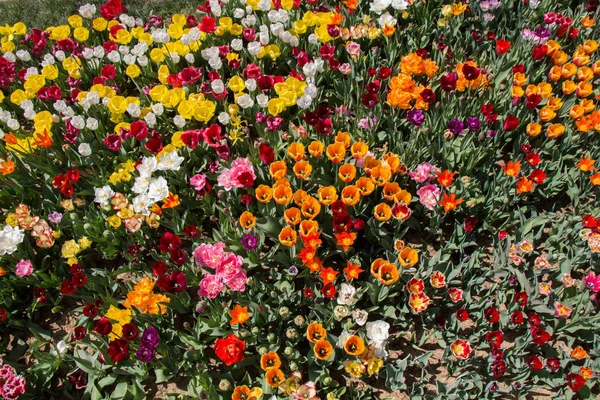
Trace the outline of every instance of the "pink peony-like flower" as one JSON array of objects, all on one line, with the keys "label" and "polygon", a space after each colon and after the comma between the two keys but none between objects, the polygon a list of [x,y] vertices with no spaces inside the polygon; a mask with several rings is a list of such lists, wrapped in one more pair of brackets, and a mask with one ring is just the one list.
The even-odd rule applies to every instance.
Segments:
[{"label": "pink peony-like flower", "polygon": [[216,271],[216,276],[223,280],[223,282],[227,283],[237,275],[241,270],[243,262],[243,258],[232,253],[226,253],[225,257],[223,258],[221,263],[217,266]]},{"label": "pink peony-like flower", "polygon": [[200,265],[215,269],[220,265],[226,254],[224,250],[225,246],[224,242],[218,242],[214,244],[201,244],[194,250],[193,255],[197,263]]},{"label": "pink peony-like flower", "polygon": [[247,278],[246,271],[242,269],[241,269],[238,274],[231,278],[227,283],[227,285],[231,290],[236,291],[241,291],[241,292],[245,291],[245,286],[247,282]]},{"label": "pink peony-like flower", "polygon": [[15,270],[16,268],[16,274],[20,277],[25,277],[29,275],[33,272],[33,265],[31,261],[29,260],[20,260],[16,265]]},{"label": "pink peony-like flower", "polygon": [[207,179],[206,175],[202,174],[197,174],[190,178],[189,184],[193,186],[195,190],[199,192],[203,190],[204,189],[206,185]]},{"label": "pink peony-like flower", "polygon": [[207,274],[203,278],[199,284],[199,289],[198,294],[202,297],[214,298],[219,295],[223,288],[223,284],[221,280],[215,275]]},{"label": "pink peony-like flower", "polygon": [[246,158],[237,158],[232,164],[230,169],[224,168],[217,180],[219,185],[223,187],[226,190],[230,190],[235,187],[236,188],[250,187],[253,186],[256,176],[251,162]]},{"label": "pink peony-like flower", "polygon": [[431,164],[427,162],[418,165],[415,171],[409,171],[409,175],[416,183],[422,183],[426,181],[435,177],[434,172],[436,171],[436,167]]},{"label": "pink peony-like flower", "polygon": [[430,210],[434,210],[437,204],[440,194],[440,189],[437,185],[429,184],[422,187],[417,191],[417,195],[419,196],[419,200],[421,204],[425,207]]}]

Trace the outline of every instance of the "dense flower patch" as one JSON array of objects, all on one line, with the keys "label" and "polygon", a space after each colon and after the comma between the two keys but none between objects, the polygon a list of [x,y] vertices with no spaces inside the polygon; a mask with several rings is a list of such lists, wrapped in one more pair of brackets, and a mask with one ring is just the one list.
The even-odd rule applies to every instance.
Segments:
[{"label": "dense flower patch", "polygon": [[84,5],[62,25],[40,29],[19,24],[0,26],[0,202],[2,209],[0,236],[0,399],[39,398],[139,399],[149,397],[228,399],[369,399],[388,396],[424,398],[519,398],[529,395],[594,398],[600,394],[600,295],[600,174],[595,163],[600,155],[600,69],[596,1],[574,6],[546,0],[417,1],[407,0],[206,0],[193,15],[137,17],[118,0],[111,0],[101,6]]}]

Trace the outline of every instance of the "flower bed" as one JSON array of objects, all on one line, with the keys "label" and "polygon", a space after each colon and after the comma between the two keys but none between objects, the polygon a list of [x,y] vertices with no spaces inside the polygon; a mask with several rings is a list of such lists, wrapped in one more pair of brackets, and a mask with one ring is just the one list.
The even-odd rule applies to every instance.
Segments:
[{"label": "flower bed", "polygon": [[520,398],[527,395],[592,398],[599,396],[600,209],[597,205],[600,114],[598,85],[600,74],[596,0],[574,7],[544,0],[455,2],[390,0],[328,2],[316,0],[211,0],[199,5],[195,14],[138,18],[118,0],[83,6],[62,25],[39,30],[20,23],[0,27],[0,174],[2,225],[0,232],[0,397],[7,399],[56,397],[98,399],[187,398],[225,399]]}]

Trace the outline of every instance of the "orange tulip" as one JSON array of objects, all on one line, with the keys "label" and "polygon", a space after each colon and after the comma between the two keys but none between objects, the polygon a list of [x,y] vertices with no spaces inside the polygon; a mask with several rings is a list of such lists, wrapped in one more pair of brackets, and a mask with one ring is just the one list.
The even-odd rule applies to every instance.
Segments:
[{"label": "orange tulip", "polygon": [[248,211],[244,211],[241,215],[239,221],[242,228],[246,229],[250,229],[255,226],[256,222],[256,219],[252,213]]},{"label": "orange tulip", "polygon": [[366,347],[363,339],[355,335],[353,335],[348,338],[344,344],[344,349],[349,355],[354,356],[360,356],[366,349]]},{"label": "orange tulip", "polygon": [[340,232],[342,233],[338,233],[334,234],[337,240],[337,245],[342,247],[344,251],[347,251],[349,247],[353,245],[356,238],[357,234],[356,232]]},{"label": "orange tulip", "polygon": [[534,187],[531,180],[530,180],[526,177],[522,177],[517,180],[517,188],[516,193],[518,194],[530,192],[535,189],[534,188]]},{"label": "orange tulip", "polygon": [[268,186],[264,185],[260,185],[256,188],[255,192],[255,196],[258,201],[262,203],[269,203],[273,196],[273,192],[271,188]]},{"label": "orange tulip", "polygon": [[346,163],[346,164],[341,165],[339,169],[338,176],[343,182],[348,183],[352,181],[355,178],[356,174],[356,168],[354,165]]},{"label": "orange tulip", "polygon": [[319,340],[315,345],[313,350],[316,358],[320,360],[326,360],[331,357],[331,356],[333,352],[333,348],[331,344],[326,340]]},{"label": "orange tulip", "polygon": [[361,267],[357,264],[353,264],[348,261],[347,262],[347,266],[343,271],[345,275],[347,280],[350,281],[353,279],[358,279],[359,275],[365,271],[359,268]]},{"label": "orange tulip", "polygon": [[325,339],[327,335],[326,331],[320,323],[313,322],[307,327],[306,338],[312,343],[316,343],[321,340]]},{"label": "orange tulip", "polygon": [[321,157],[322,154],[324,149],[324,143],[319,140],[318,140],[311,142],[312,143],[308,146],[308,150],[311,155],[316,158]]},{"label": "orange tulip", "polygon": [[298,225],[301,221],[301,212],[300,208],[292,207],[285,210],[284,214],[284,218],[287,224],[293,226]]},{"label": "orange tulip", "polygon": [[295,244],[297,240],[297,235],[295,231],[291,228],[289,227],[284,227],[279,234],[278,238],[281,244],[287,247],[292,247],[290,246],[296,245]]},{"label": "orange tulip", "polygon": [[281,362],[280,358],[276,352],[270,352],[261,356],[260,363],[261,367],[264,371],[268,371],[272,369],[276,369],[280,368],[281,364]]},{"label": "orange tulip", "polygon": [[456,197],[454,193],[453,193],[448,196],[444,191],[443,196],[443,200],[438,202],[444,209],[445,213],[455,210],[459,204],[461,204],[464,200],[460,198],[456,198]]},{"label": "orange tulip", "polygon": [[509,161],[505,166],[501,166],[506,175],[513,177],[519,176],[518,175],[520,171],[520,161],[516,161],[516,162]]},{"label": "orange tulip", "polygon": [[285,377],[283,373],[280,369],[276,368],[272,368],[274,369],[271,369],[266,372],[265,379],[268,385],[272,387],[277,387],[281,385],[284,381]]},{"label": "orange tulip", "polygon": [[236,304],[233,310],[229,310],[228,312],[231,317],[230,324],[231,325],[243,324],[245,322],[250,318],[250,314],[248,312],[248,307],[243,307],[238,304]]},{"label": "orange tulip", "polygon": [[299,142],[293,142],[289,145],[287,153],[290,158],[297,162],[303,159],[305,154],[305,150],[303,144]]},{"label": "orange tulip", "polygon": [[337,142],[334,143],[327,146],[326,154],[329,159],[333,162],[335,163],[339,163],[343,161],[345,157],[345,154],[346,150],[343,143]]},{"label": "orange tulip", "polygon": [[444,171],[440,173],[439,171],[437,174],[437,179],[441,186],[445,187],[449,187],[452,184],[454,175],[456,175],[456,172],[452,172],[448,170],[444,170]]},{"label": "orange tulip", "polygon": [[325,285],[329,283],[331,283],[335,281],[336,277],[339,273],[339,272],[330,267],[326,267],[328,268],[322,268],[319,275]]}]

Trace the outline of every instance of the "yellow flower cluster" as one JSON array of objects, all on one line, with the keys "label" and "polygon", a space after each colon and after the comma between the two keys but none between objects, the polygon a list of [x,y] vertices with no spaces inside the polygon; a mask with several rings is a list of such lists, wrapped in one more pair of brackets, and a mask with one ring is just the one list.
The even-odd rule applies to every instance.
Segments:
[{"label": "yellow flower cluster", "polygon": [[105,316],[111,320],[117,322],[112,324],[112,330],[108,337],[112,340],[122,338],[122,331],[123,325],[131,322],[132,318],[130,309],[122,310],[118,308],[111,305]]},{"label": "yellow flower cluster", "polygon": [[61,256],[67,259],[67,264],[72,265],[78,263],[77,255],[82,251],[90,247],[92,243],[88,238],[84,236],[77,241],[73,240],[69,240],[63,243],[61,250]]},{"label": "yellow flower cluster", "polygon": [[278,96],[269,100],[268,105],[268,110],[271,115],[275,116],[282,112],[287,108],[295,105],[298,98],[304,95],[304,91],[307,85],[307,84],[293,77],[289,77],[284,82],[276,83],[274,86],[275,91]]}]

